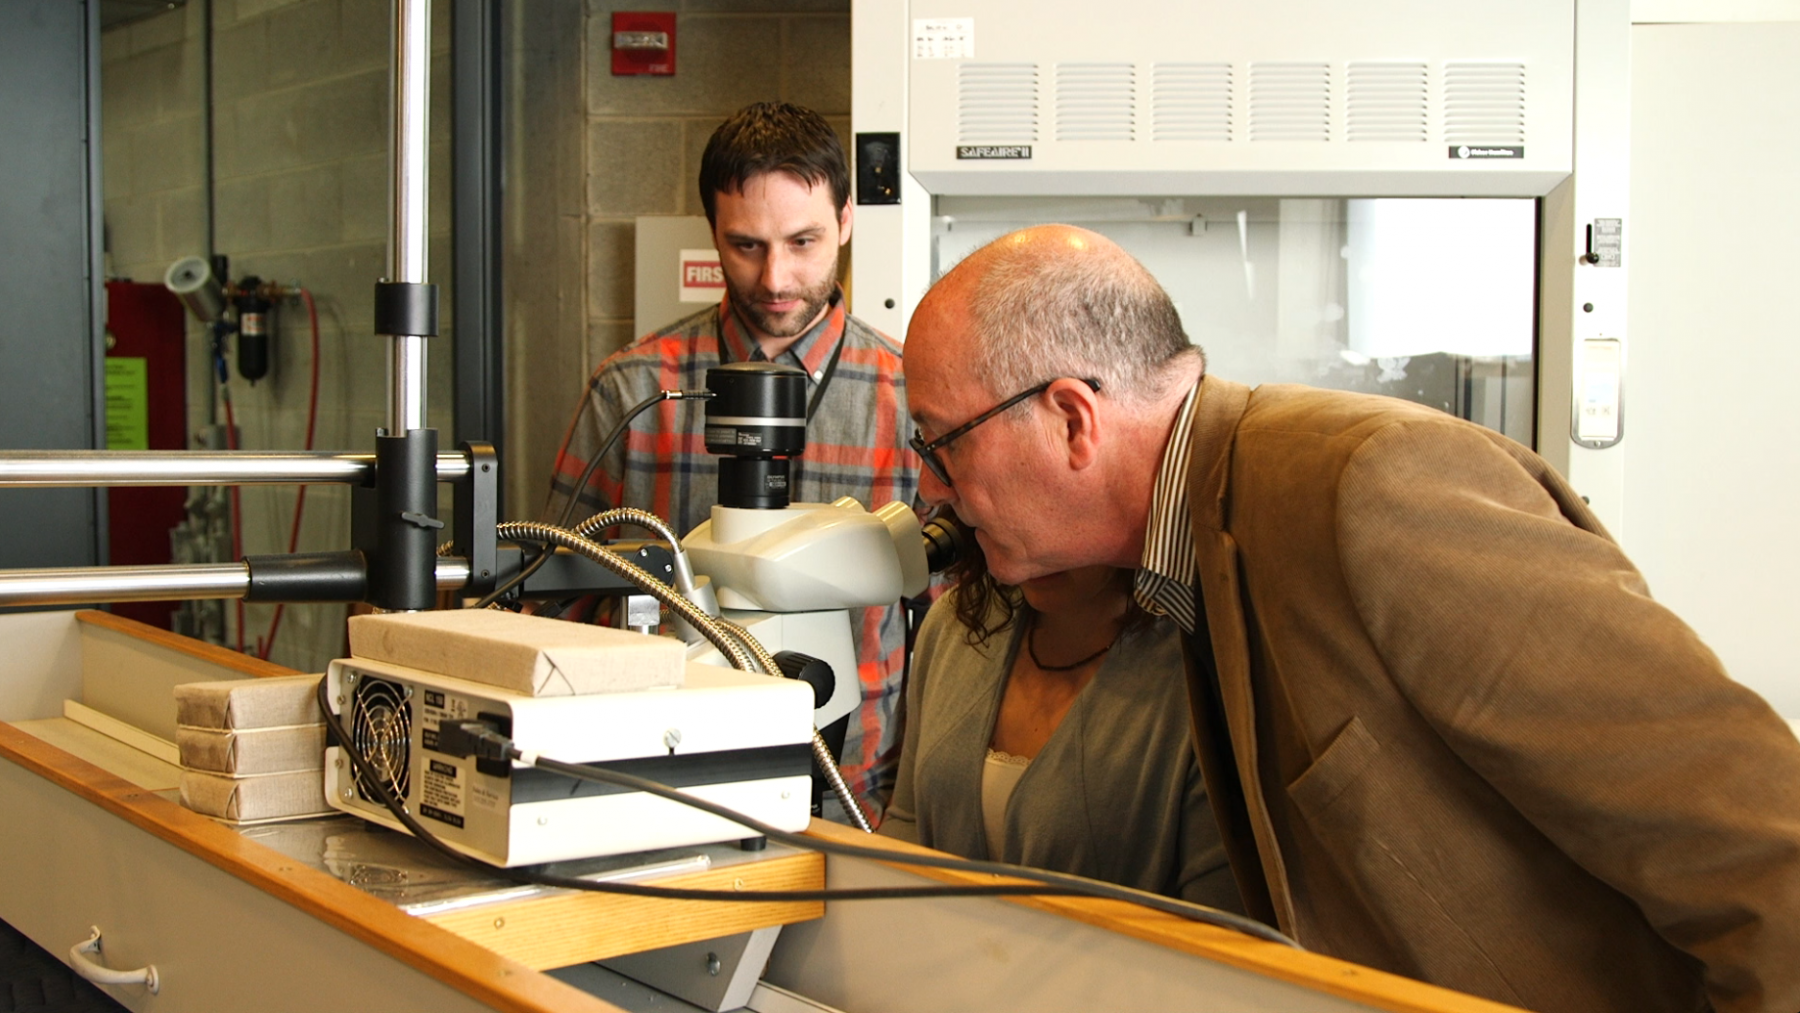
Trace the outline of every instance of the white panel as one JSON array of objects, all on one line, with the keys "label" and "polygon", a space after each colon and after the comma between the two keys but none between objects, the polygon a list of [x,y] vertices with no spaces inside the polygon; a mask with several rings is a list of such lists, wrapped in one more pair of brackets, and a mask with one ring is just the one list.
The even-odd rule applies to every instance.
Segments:
[{"label": "white panel", "polygon": [[1166,62],[1153,65],[1151,87],[1152,139],[1158,141],[1230,141],[1232,129],[1232,69],[1229,63]]},{"label": "white panel", "polygon": [[[765,975],[768,982],[839,1009],[891,1013],[959,1013],[963,1011],[1205,1011],[1209,1013],[1355,1013],[1376,1007],[1186,953],[1001,898],[914,899],[903,906],[860,903],[830,904],[825,918],[784,927]],[[827,863],[827,887],[846,888],[927,885],[918,874],[864,860],[832,856]],[[1426,992],[1413,1010],[1462,999],[1421,984]],[[1472,998],[1468,1007],[1500,1008]],[[1345,964],[1346,978],[1358,973]]]},{"label": "white panel", "polygon": [[[1625,380],[1627,402],[1623,442],[1605,449],[1591,449],[1573,443],[1579,349],[1590,339],[1618,338],[1626,343],[1625,358],[1631,359],[1625,297],[1635,227],[1630,221],[1630,47],[1629,0],[1581,0],[1577,20],[1578,62],[1575,101],[1575,173],[1541,201],[1540,241],[1542,249],[1537,450],[1566,476],[1616,538],[1627,531],[1623,486],[1625,466],[1634,445],[1629,373]],[[1611,267],[1583,263],[1586,227],[1600,218],[1625,220],[1623,266]]]},{"label": "white panel", "polygon": [[1353,142],[1402,141],[1425,143],[1429,140],[1429,67],[1423,63],[1355,63],[1348,64],[1345,80],[1346,100],[1345,140]]},{"label": "white panel", "polygon": [[15,721],[61,717],[64,699],[81,697],[81,660],[80,627],[72,611],[23,612],[0,615],[0,640],[8,644],[9,664],[17,672],[43,673],[41,678],[0,677],[0,721]]},{"label": "white panel", "polygon": [[1370,358],[1409,356],[1440,352],[1469,356],[1531,356],[1534,317],[1536,216],[1531,202],[1515,200],[1436,200],[1354,199],[1347,202],[1348,334],[1350,348]]},{"label": "white panel", "polygon": [[1631,0],[1631,18],[1633,23],[1686,22],[1694,23],[1800,21],[1800,0]]},{"label": "white panel", "polygon": [[[900,205],[856,205],[852,238],[852,276],[848,289],[852,313],[894,339],[902,339],[912,309],[925,292],[930,265],[928,255],[930,198],[910,172],[902,172]],[[852,126],[855,133],[901,133],[902,159],[913,140],[907,135],[905,73],[909,54],[908,35],[911,26],[907,4],[881,0],[851,0]]]},{"label": "white panel", "polygon": [[[486,1005],[364,942],[10,762],[0,761],[0,793],[8,813],[7,857],[0,865],[0,916],[54,954],[64,954],[94,926],[102,928],[105,961],[115,968],[158,967],[162,990],[152,997],[143,986],[108,986],[103,991],[130,1009],[152,1013],[246,1010],[288,1013],[357,1009],[443,1013],[489,1009]],[[515,1008],[496,995],[495,1005]]]},{"label": "white panel", "polygon": [[[1152,193],[1279,195],[1539,196],[1570,172],[1575,0],[1531,0],[1510,4],[1400,0],[1345,4],[1331,0],[1274,0],[1250,5],[1220,0],[1143,0],[1096,9],[1084,0],[913,0],[913,19],[968,18],[979,41],[979,60],[916,53],[907,61],[909,121],[908,168],[934,194],[1118,195]],[[1030,146],[1029,158],[959,158],[958,146]],[[1107,75],[1105,95],[1071,86],[1070,67]],[[1133,112],[1123,116],[1127,76]],[[1461,144],[1477,150],[1476,158],[1455,155]],[[1511,148],[1518,157],[1479,157]]]},{"label": "white panel", "polygon": [[[635,229],[635,272],[633,336],[644,334],[705,308],[704,304],[684,301],[681,283],[683,277],[682,250],[703,249],[716,261],[711,230],[705,216],[638,216]],[[709,302],[716,303],[723,294],[722,284],[711,296]]]},{"label": "white panel", "polygon": [[1800,119],[1800,24],[1647,25],[1632,30],[1632,271],[1632,367],[1627,380],[1626,440],[1633,448],[1625,489],[1631,516],[1624,543],[1657,595],[1695,627],[1737,678],[1761,692],[1788,718],[1800,717],[1800,617],[1794,575],[1800,572],[1800,415],[1794,411],[1793,385],[1800,372],[1791,290],[1800,270],[1800,192],[1792,185],[1800,138],[1770,126]]}]

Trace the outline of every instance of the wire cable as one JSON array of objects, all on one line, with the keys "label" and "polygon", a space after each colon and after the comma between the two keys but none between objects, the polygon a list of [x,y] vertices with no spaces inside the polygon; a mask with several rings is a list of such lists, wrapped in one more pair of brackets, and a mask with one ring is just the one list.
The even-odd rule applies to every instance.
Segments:
[{"label": "wire cable", "polygon": [[[578,506],[581,493],[605,457],[639,414],[656,404],[672,400],[705,400],[715,396],[711,390],[661,390],[632,407],[605,437],[599,448],[588,460],[581,475],[572,486],[569,498],[555,524],[559,528],[567,528]],[[486,608],[498,601],[515,588],[521,585],[543,566],[554,550],[549,547],[527,564],[516,574],[477,601],[472,607]]]},{"label": "wire cable", "polygon": [[[496,536],[507,540],[527,539],[558,544],[591,558],[647,592],[706,637],[736,669],[781,677],[782,673],[765,648],[745,631],[733,632],[726,621],[710,616],[706,611],[633,562],[589,539],[559,527],[533,522],[507,522],[496,526]],[[810,747],[837,799],[861,831],[872,832],[872,827],[844,781],[828,745],[815,728]]]},{"label": "wire cable", "polygon": [[1195,921],[1230,929],[1264,940],[1302,950],[1298,943],[1273,928],[1246,917],[1159,895],[1067,874],[1000,863],[896,852],[823,840],[783,831],[740,813],[658,783],[620,773],[560,761],[521,751],[509,740],[478,722],[460,722],[460,729],[490,747],[477,754],[510,759],[583,780],[639,791],[698,809],[780,843],[850,858],[1034,880],[1036,885],[984,885],[764,891],[707,890],[597,881],[538,872],[530,869],[496,867],[461,852],[421,825],[394,797],[372,765],[353,745],[353,741],[330,705],[326,679],[321,679],[316,694],[326,721],[352,765],[359,782],[374,788],[383,806],[419,840],[456,861],[518,882],[585,891],[682,900],[787,902],[994,896],[1090,896],[1133,903]]}]

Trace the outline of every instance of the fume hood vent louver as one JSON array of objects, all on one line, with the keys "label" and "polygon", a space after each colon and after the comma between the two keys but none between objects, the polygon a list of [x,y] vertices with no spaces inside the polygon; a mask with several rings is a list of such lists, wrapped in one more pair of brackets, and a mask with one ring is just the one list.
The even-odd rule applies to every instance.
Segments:
[{"label": "fume hood vent louver", "polygon": [[1526,86],[1526,66],[1521,63],[1470,63],[1447,63],[1444,68],[1444,139],[1448,144],[1521,145],[1525,144]]},{"label": "fume hood vent louver", "polygon": [[1130,141],[1134,139],[1135,67],[1130,63],[1062,63],[1056,67],[1056,138],[1060,141]]},{"label": "fume hood vent louver", "polygon": [[1569,176],[1572,166],[1575,0],[1514,0],[1509,4],[1420,3],[1415,0],[1275,0],[1253,4],[1221,0],[1142,0],[1110,6],[1099,20],[1083,0],[910,0],[893,27],[967,18],[973,27],[962,48],[932,49],[896,35],[882,52],[906,50],[907,169],[929,194],[1071,197],[1179,194],[1317,196],[1541,196]]},{"label": "fume hood vent louver", "polygon": [[1250,64],[1249,139],[1254,142],[1271,141],[1326,141],[1330,140],[1331,86],[1330,66],[1326,63],[1259,63]]},{"label": "fume hood vent louver", "polygon": [[1427,66],[1423,63],[1352,63],[1346,67],[1345,136],[1346,141],[1425,142],[1429,140],[1429,98]]},{"label": "fume hood vent louver", "polygon": [[1232,129],[1232,71],[1229,63],[1158,63],[1153,66],[1151,82],[1152,138],[1157,141],[1230,141]]},{"label": "fume hood vent louver", "polygon": [[1038,106],[1038,67],[1031,63],[987,63],[965,62],[958,69],[958,138],[962,144],[1030,144],[1037,140]]}]

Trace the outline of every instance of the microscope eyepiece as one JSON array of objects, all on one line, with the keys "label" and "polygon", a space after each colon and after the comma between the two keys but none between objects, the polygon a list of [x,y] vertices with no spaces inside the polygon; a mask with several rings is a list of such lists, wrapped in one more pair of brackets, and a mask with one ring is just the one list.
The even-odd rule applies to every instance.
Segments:
[{"label": "microscope eyepiece", "polygon": [[924,542],[928,572],[940,572],[955,564],[965,552],[966,539],[970,536],[968,530],[947,510],[926,522],[921,531]]}]

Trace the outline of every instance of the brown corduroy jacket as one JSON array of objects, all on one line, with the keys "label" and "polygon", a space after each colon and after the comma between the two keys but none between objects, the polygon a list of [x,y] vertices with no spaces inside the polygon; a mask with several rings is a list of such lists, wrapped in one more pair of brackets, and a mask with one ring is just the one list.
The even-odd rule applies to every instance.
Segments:
[{"label": "brown corduroy jacket", "polygon": [[1707,1010],[1782,1013],[1800,1010],[1800,742],[1759,696],[1732,681],[1689,627],[1650,598],[1643,580],[1569,485],[1533,452],[1486,429],[1401,401],[1291,386],[1248,387],[1205,377],[1195,411],[1189,484],[1198,578],[1217,673],[1216,708],[1203,653],[1190,643],[1189,672],[1200,757],[1248,904],[1313,950],[1530,1009],[1587,1013]]}]

